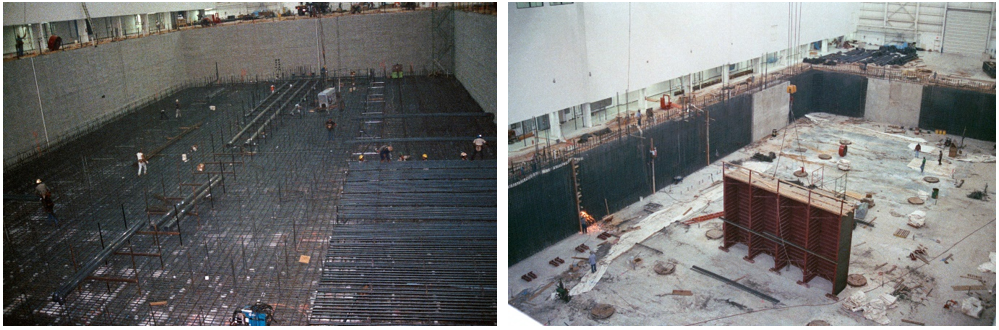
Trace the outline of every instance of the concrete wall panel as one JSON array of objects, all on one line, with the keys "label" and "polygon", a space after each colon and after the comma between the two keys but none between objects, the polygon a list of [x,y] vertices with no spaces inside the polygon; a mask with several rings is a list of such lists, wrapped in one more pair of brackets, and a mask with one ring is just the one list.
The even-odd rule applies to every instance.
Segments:
[{"label": "concrete wall panel", "polygon": [[482,108],[487,112],[496,113],[497,81],[497,59],[496,39],[497,33],[497,17],[493,15],[486,15],[462,12],[455,12],[455,75],[465,88]]},{"label": "concrete wall panel", "polygon": [[753,111],[752,141],[757,141],[762,138],[770,135],[773,129],[780,129],[788,125],[789,109],[788,95],[786,91],[789,82],[784,83],[774,86],[752,95],[752,99],[753,103],[752,107]]},{"label": "concrete wall panel", "polygon": [[865,119],[910,127],[918,125],[923,89],[921,85],[898,82],[890,82],[886,80],[874,79],[868,79]]}]

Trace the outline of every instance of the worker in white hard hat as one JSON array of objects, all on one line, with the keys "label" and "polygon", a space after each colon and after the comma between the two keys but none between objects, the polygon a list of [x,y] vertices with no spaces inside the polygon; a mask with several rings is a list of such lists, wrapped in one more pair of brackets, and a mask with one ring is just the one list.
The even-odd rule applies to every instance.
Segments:
[{"label": "worker in white hard hat", "polygon": [[483,139],[483,137],[480,133],[477,137],[477,138],[473,140],[474,147],[474,151],[471,157],[471,160],[475,160],[476,155],[479,155],[481,159],[485,159],[485,158],[482,152],[483,149],[487,143],[487,141]]}]

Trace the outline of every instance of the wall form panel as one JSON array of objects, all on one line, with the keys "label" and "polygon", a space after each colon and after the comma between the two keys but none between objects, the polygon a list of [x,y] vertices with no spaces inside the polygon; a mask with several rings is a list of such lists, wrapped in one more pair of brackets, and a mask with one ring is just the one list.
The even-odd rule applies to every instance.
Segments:
[{"label": "wall form panel", "polygon": [[726,251],[735,244],[747,245],[748,255],[743,259],[754,263],[756,257],[763,254],[773,257],[774,265],[770,270],[777,272],[791,264],[802,270],[803,278],[797,283],[805,285],[817,276],[833,283],[832,294],[837,294],[845,288],[850,256],[850,249],[854,224],[852,207],[847,206],[844,201],[831,197],[831,193],[808,189],[791,183],[780,181],[770,176],[735,166],[724,166],[724,207],[723,244],[720,248]]}]

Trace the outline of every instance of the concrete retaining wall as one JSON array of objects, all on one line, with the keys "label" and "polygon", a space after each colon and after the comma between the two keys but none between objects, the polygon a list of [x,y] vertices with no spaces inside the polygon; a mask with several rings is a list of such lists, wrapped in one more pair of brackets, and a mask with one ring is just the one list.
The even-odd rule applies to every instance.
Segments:
[{"label": "concrete retaining wall", "polygon": [[918,125],[920,113],[923,85],[876,79],[868,79],[865,119],[910,127]]},{"label": "concrete retaining wall", "polygon": [[497,81],[496,64],[497,46],[497,17],[493,15],[486,15],[463,12],[455,12],[455,75],[465,88],[486,112],[496,113]]},{"label": "concrete retaining wall", "polygon": [[[3,124],[5,164],[19,153],[46,146],[46,130],[48,143],[53,144],[70,137],[83,127],[94,122],[134,108],[141,102],[155,97],[160,93],[182,83],[184,66],[177,54],[180,34],[166,34],[59,53],[4,63],[4,119]],[[37,91],[35,80],[37,75]]]},{"label": "concrete retaining wall", "polygon": [[787,91],[788,81],[781,84],[756,93],[752,95],[752,119],[753,117],[752,141],[757,141],[764,137],[769,136],[774,129],[780,129],[788,125],[789,104]]},{"label": "concrete retaining wall", "polygon": [[[53,145],[90,125],[139,105],[187,82],[215,76],[217,63],[220,76],[258,76],[262,79],[275,77],[275,59],[280,59],[283,75],[305,72],[318,72],[319,59],[322,55],[318,48],[316,35],[317,19],[304,19],[289,21],[242,24],[156,35],[4,63],[4,166],[16,161],[16,155]],[[404,64],[408,75],[411,66],[418,75],[431,64],[432,19],[429,11],[386,14],[344,16],[321,19],[325,38],[326,64],[329,72],[373,68],[379,74],[396,63]],[[496,49],[496,17],[457,13],[456,21],[460,26],[457,54],[458,77],[485,110],[496,113]],[[36,92],[35,73],[38,78]]]},{"label": "concrete retaining wall", "polygon": [[[277,76],[275,60],[279,58],[282,73],[286,75],[304,72],[318,72],[322,57],[317,40],[317,20],[309,19],[280,22],[264,22],[253,24],[243,24],[207,29],[197,29],[185,33],[182,53],[187,64],[187,75],[194,77],[214,76],[217,62],[220,76],[259,75],[261,79]],[[331,75],[337,68],[341,71],[375,69],[377,74],[381,74],[383,68],[390,69],[393,64],[403,64],[408,75],[410,66],[418,73],[431,64],[431,13],[427,11],[388,14],[344,16],[321,19],[325,53],[325,64]]]}]

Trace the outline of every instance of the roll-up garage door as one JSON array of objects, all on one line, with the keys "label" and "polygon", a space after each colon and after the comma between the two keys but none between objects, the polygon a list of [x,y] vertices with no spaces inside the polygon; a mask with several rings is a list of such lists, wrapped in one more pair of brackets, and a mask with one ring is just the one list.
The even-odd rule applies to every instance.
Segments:
[{"label": "roll-up garage door", "polygon": [[947,11],[946,24],[944,36],[944,44],[942,52],[947,53],[957,53],[969,55],[980,55],[986,50],[990,29],[990,24],[991,12],[982,12],[951,9]]}]

